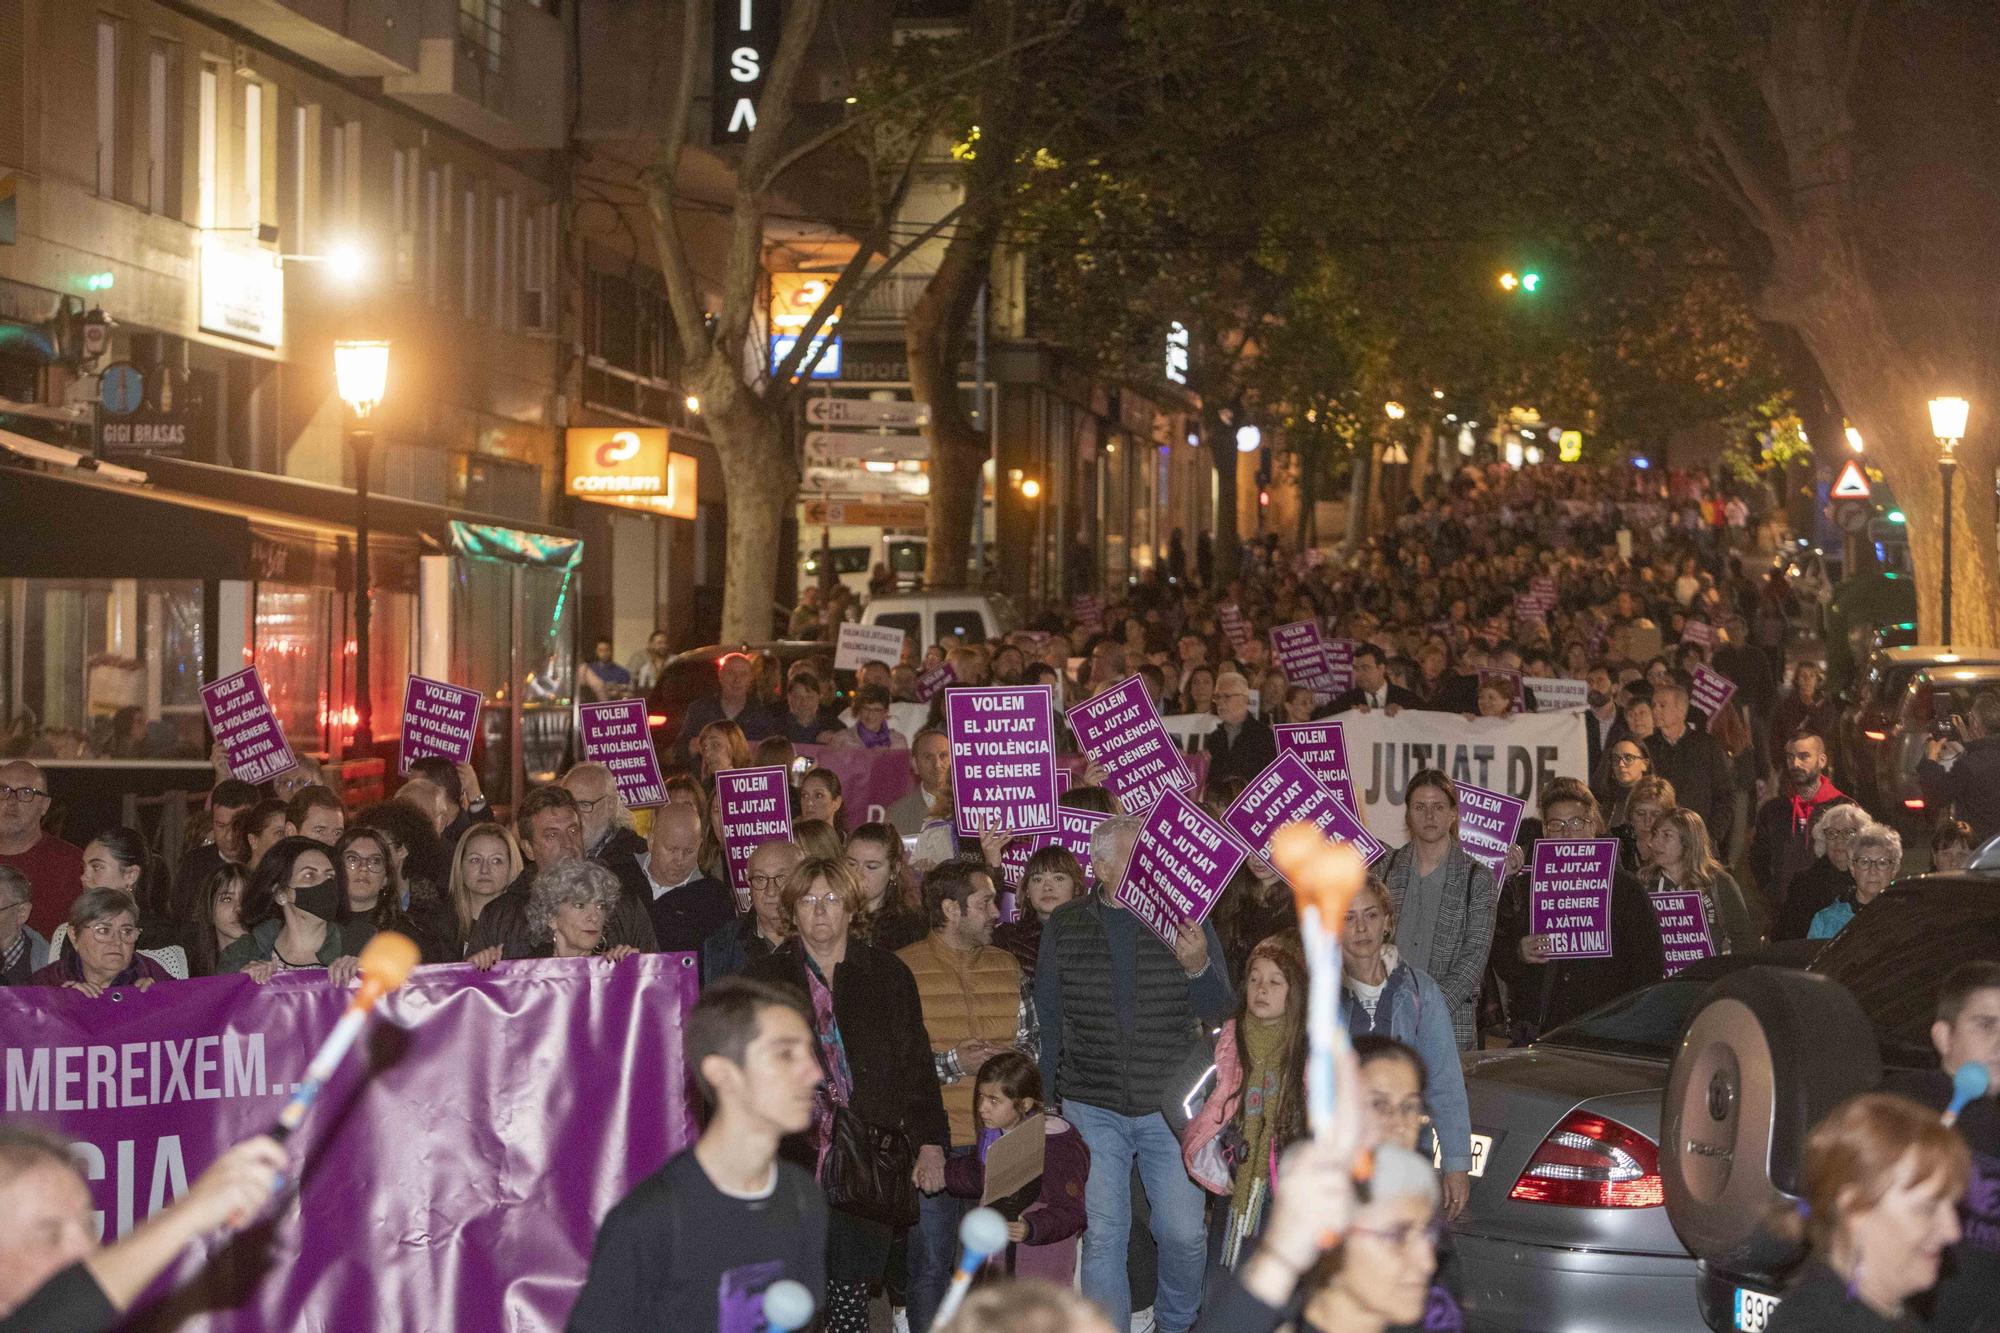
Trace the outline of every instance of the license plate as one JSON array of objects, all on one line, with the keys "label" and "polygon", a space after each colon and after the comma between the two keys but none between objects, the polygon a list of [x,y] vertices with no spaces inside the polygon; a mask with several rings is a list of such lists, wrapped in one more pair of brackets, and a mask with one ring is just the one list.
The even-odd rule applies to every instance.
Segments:
[{"label": "license plate", "polygon": [[1474,1178],[1482,1177],[1493,1143],[1491,1136],[1474,1133],[1470,1135],[1471,1158],[1470,1176]]},{"label": "license plate", "polygon": [[1772,1316],[1780,1304],[1780,1298],[1750,1289],[1737,1288],[1735,1292],[1735,1308],[1734,1327],[1742,1333],[1762,1333],[1768,1326]]}]

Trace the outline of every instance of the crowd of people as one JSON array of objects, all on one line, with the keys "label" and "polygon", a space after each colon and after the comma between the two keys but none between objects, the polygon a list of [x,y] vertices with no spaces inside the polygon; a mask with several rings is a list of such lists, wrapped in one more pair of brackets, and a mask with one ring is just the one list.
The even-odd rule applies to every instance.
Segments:
[{"label": "crowd of people", "polygon": [[[166,867],[140,830],[100,829],[80,848],[48,832],[48,776],[25,759],[0,765],[0,979],[92,997],[212,975],[321,969],[342,984],[376,931],[408,934],[429,964],[694,954],[703,992],[684,1034],[691,1076],[707,1108],[703,1134],[605,1217],[571,1328],[723,1327],[752,1267],[806,1284],[832,1333],[866,1329],[878,1300],[922,1331],[941,1309],[990,1151],[1009,1132],[1044,1136],[1040,1181],[1004,1201],[1012,1273],[1078,1287],[1088,1306],[1029,1283],[964,1307],[952,1329],[1030,1329],[1024,1310],[1047,1309],[1051,1328],[1128,1327],[1139,1310],[1163,1333],[1292,1327],[1321,1333],[1459,1327],[1454,1275],[1437,1233],[1469,1200],[1472,1137],[1460,1052],[1538,1035],[1666,974],[1652,893],[1695,893],[1718,953],[1837,934],[1897,876],[1902,842],[1840,791],[1830,767],[1822,671],[1792,659],[1791,596],[1778,572],[1762,577],[1741,500],[1693,475],[1469,468],[1344,564],[1253,545],[1227,588],[1149,575],[1111,604],[1051,609],[998,641],[933,646],[840,680],[830,643],[848,598],[802,601],[790,629],[830,640],[825,658],[728,657],[672,742],[666,804],[634,813],[604,766],[581,762],[498,817],[469,766],[422,759],[391,799],[351,811],[309,764],[269,785],[219,780],[177,866]],[[1585,681],[1588,770],[1546,781],[1497,875],[1461,844],[1459,785],[1437,769],[1415,772],[1401,791],[1402,826],[1342,924],[1343,1016],[1356,1056],[1342,1068],[1342,1130],[1329,1140],[1304,1130],[1306,971],[1290,889],[1252,854],[1207,917],[1163,942],[1116,900],[1141,830],[1085,755],[1063,803],[1099,814],[1086,857],[1050,845],[1009,879],[1005,836],[956,833],[942,692],[917,700],[919,673],[943,663],[957,686],[1043,682],[1074,703],[1136,675],[1205,759],[1200,800],[1218,815],[1277,754],[1271,725],[1362,710],[1500,716],[1538,708],[1537,680]],[[1814,1134],[1809,1234],[1833,1301],[1895,1317],[1923,1269],[1855,1240],[1861,1219],[1903,1189],[1942,1221],[1965,1190],[1964,1146],[1880,1097],[1843,1110]],[[792,832],[754,848],[734,889],[717,824],[716,775],[753,764],[792,764],[800,744],[907,752],[909,791],[880,812],[851,808],[832,768],[796,767]],[[1562,958],[1530,926],[1532,844],[1542,838],[1618,840],[1607,958]],[[1336,695],[1284,678],[1269,649],[1270,628],[1310,618],[1353,645],[1353,687]],[[608,691],[649,688],[667,657],[664,633],[627,669],[600,643],[589,671]],[[32,1142],[0,1139],[0,1196],[44,1160]],[[1694,671],[1707,667],[1737,687],[1711,717],[1690,706]],[[0,1313],[35,1287],[0,1282]],[[1373,1160],[1367,1190],[1352,1186],[1357,1155]],[[1552,601],[1516,598],[1547,579]]]}]

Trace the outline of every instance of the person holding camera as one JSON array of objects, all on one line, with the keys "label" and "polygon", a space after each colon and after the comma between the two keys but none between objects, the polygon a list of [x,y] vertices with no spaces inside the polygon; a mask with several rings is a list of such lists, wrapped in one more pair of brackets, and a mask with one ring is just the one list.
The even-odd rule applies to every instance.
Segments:
[{"label": "person holding camera", "polygon": [[1988,690],[1976,695],[1964,720],[1962,737],[1949,734],[1961,728],[1936,728],[1925,744],[1925,758],[1917,765],[1917,778],[1926,801],[1933,810],[1949,801],[1959,817],[1972,827],[1975,846],[2000,833],[2000,692]]}]

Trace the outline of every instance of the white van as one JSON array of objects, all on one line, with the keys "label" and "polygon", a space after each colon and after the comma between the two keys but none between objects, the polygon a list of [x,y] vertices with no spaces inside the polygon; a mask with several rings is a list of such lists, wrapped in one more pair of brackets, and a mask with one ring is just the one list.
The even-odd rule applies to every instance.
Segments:
[{"label": "white van", "polygon": [[[925,570],[927,539],[922,535],[894,535],[880,528],[836,527],[830,532],[833,571],[838,580],[858,596],[868,595],[871,576],[876,563],[886,564],[898,587],[911,587],[921,582]],[[819,585],[821,556],[829,549],[816,540],[802,542],[799,563],[799,587]]]},{"label": "white van", "polygon": [[919,592],[883,595],[866,602],[862,612],[861,623],[900,629],[915,638],[920,653],[936,641],[947,645],[997,640],[1020,626],[1018,613],[1006,595],[974,590],[928,590]]}]

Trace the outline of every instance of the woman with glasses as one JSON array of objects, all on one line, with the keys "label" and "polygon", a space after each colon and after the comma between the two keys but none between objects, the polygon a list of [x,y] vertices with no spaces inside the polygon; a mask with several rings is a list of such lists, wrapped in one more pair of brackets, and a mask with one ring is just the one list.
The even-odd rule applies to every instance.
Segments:
[{"label": "woman with glasses", "polygon": [[[1677,806],[1677,794],[1672,784],[1663,777],[1649,774],[1634,783],[1610,821],[1610,835],[1620,842],[1620,867],[1628,872],[1637,873],[1649,858],[1647,850],[1658,822],[1665,812]],[[1621,748],[1633,742],[1620,742]]]},{"label": "woman with glasses", "polygon": [[1812,823],[1810,838],[1815,860],[1790,881],[1770,935],[1773,941],[1806,939],[1816,915],[1827,907],[1850,897],[1855,889],[1850,856],[1855,834],[1872,822],[1866,811],[1856,803],[1826,807]]},{"label": "woman with glasses", "polygon": [[[942,1190],[949,1129],[915,980],[907,966],[888,950],[862,942],[855,929],[865,922],[867,900],[859,878],[844,860],[817,858],[801,861],[789,876],[781,899],[795,934],[766,958],[748,967],[751,979],[789,986],[807,1000],[825,1078],[816,1094],[803,1164],[825,1183],[837,1105],[868,1126],[902,1130],[917,1147],[912,1177],[919,1189],[932,1194]],[[866,1333],[871,1290],[883,1280],[894,1235],[892,1227],[835,1208],[829,1215],[825,1323],[827,1333]]]},{"label": "woman with glasses", "polygon": [[116,888],[94,888],[83,891],[72,908],[67,925],[71,948],[31,976],[31,984],[70,988],[94,999],[118,987],[131,986],[143,991],[159,981],[173,978],[157,961],[136,952],[140,931],[136,901],[128,894]]},{"label": "woman with glasses", "polygon": [[1842,931],[1858,911],[1879,896],[1896,878],[1901,865],[1902,849],[1900,834],[1888,825],[1870,822],[1853,834],[1848,853],[1849,867],[1854,885],[1850,897],[1832,903],[1815,914],[1807,933],[1807,939],[1831,939]]},{"label": "woman with glasses", "polygon": [[[1556,955],[1552,936],[1531,932],[1532,868],[1512,875],[1501,893],[1490,964],[1507,991],[1508,1026],[1516,1044],[1528,1044],[1550,1029],[1664,976],[1664,951],[1657,918],[1639,880],[1621,868],[1615,868],[1607,916],[1612,957],[1581,959]],[[1542,786],[1540,802],[1544,840],[1560,841],[1599,839],[1605,836],[1601,813],[1586,785],[1574,778],[1559,778]]]},{"label": "woman with glasses", "polygon": [[[1361,1146],[1373,1152],[1387,1147],[1405,1150],[1429,1161],[1432,1145],[1425,1142],[1426,1132],[1435,1128],[1428,1104],[1429,1087],[1426,1064],[1418,1052],[1398,1039],[1376,1035],[1360,1035],[1353,1040],[1366,1116]],[[1455,1256],[1449,1247],[1450,1233],[1437,1234],[1436,1269],[1422,1326],[1426,1330],[1462,1329],[1464,1325]]]},{"label": "woman with glasses", "polygon": [[1628,821],[1625,808],[1637,783],[1652,772],[1650,759],[1642,742],[1626,737],[1621,737],[1606,749],[1601,763],[1598,780],[1592,788],[1600,797],[1600,804],[1609,812],[1608,820],[1613,829]]},{"label": "woman with glasses", "polygon": [[466,959],[480,970],[489,970],[503,959],[564,959],[596,957],[613,964],[639,952],[629,944],[612,945],[607,929],[622,892],[616,875],[595,861],[564,860],[537,873],[529,888],[526,910],[526,930],[503,945],[492,945]]},{"label": "woman with glasses", "polygon": [[1352,1034],[1391,1037],[1417,1051],[1423,1062],[1443,1168],[1443,1207],[1446,1218],[1456,1218],[1469,1197],[1471,1158],[1469,1105],[1460,1064],[1452,1011],[1436,982],[1401,958],[1394,942],[1398,913],[1382,880],[1371,875],[1351,906],[1340,940],[1344,967],[1343,1020]]},{"label": "woman with glasses", "polygon": [[262,985],[278,972],[325,968],[331,981],[343,985],[357,976],[360,950],[374,929],[358,919],[338,924],[345,902],[344,875],[331,847],[308,836],[291,836],[274,845],[252,872],[243,895],[240,915],[247,932],[223,950],[220,972],[243,972]]},{"label": "woman with glasses", "polygon": [[1465,852],[1459,842],[1458,789],[1444,772],[1433,769],[1414,773],[1405,789],[1403,802],[1409,842],[1389,853],[1380,870],[1398,926],[1393,940],[1403,959],[1436,982],[1444,995],[1456,1041],[1461,1050],[1475,1047],[1476,1009],[1491,943],[1498,888],[1492,872]]}]

